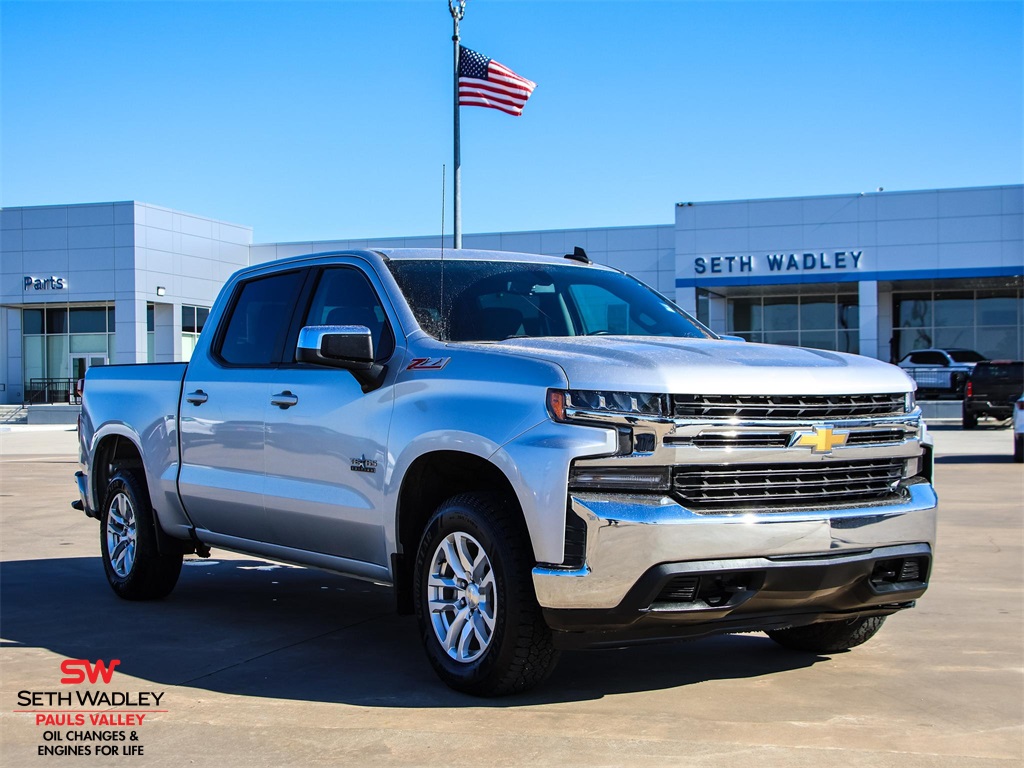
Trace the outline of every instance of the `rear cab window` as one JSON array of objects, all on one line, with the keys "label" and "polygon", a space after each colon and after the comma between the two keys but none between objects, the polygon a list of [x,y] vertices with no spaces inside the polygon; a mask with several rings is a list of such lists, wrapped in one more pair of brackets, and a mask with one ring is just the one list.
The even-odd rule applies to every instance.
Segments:
[{"label": "rear cab window", "polygon": [[282,349],[305,276],[304,271],[297,270],[251,279],[241,284],[222,335],[216,345],[215,354],[225,363],[236,366],[268,366],[278,363],[282,357]]}]

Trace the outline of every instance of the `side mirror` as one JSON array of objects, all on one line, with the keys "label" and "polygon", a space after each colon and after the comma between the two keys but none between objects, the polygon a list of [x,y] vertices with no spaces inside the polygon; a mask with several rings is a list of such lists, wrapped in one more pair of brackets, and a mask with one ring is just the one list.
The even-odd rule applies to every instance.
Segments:
[{"label": "side mirror", "polygon": [[360,384],[364,392],[378,388],[383,381],[386,367],[375,363],[372,334],[366,326],[329,326],[305,326],[300,330],[296,351],[296,361],[349,370]]},{"label": "side mirror", "polygon": [[741,336],[731,335],[726,335],[720,334],[719,337],[720,340],[736,342],[746,342],[745,338]]}]

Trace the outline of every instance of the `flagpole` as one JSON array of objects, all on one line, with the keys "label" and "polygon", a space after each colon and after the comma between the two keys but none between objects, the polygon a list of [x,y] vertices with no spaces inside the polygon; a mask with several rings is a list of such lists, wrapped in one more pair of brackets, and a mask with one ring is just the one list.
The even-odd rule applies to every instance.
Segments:
[{"label": "flagpole", "polygon": [[453,249],[462,249],[461,214],[461,173],[460,140],[459,75],[460,42],[459,27],[459,22],[464,17],[466,0],[449,0],[449,7],[453,20],[454,66],[453,72],[454,84],[454,164],[453,185],[454,189],[453,212]]}]

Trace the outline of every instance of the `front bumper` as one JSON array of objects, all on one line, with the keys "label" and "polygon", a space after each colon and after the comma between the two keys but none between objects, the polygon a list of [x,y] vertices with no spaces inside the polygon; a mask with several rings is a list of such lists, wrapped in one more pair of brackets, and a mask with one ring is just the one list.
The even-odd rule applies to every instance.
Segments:
[{"label": "front bumper", "polygon": [[[536,566],[532,572],[536,595],[553,629],[576,631],[625,629],[639,623],[656,634],[705,634],[710,631],[770,628],[870,612],[887,613],[910,604],[926,590],[936,526],[937,500],[931,484],[923,481],[907,484],[905,500],[898,504],[826,510],[710,515],[691,512],[667,497],[631,495],[572,494],[569,509],[587,526],[584,564],[578,568]],[[744,574],[736,583],[738,597],[715,606],[697,600],[682,604],[655,605],[668,582],[686,574],[730,582],[731,575]],[[871,579],[881,562],[919,557],[919,578],[876,588]]]}]

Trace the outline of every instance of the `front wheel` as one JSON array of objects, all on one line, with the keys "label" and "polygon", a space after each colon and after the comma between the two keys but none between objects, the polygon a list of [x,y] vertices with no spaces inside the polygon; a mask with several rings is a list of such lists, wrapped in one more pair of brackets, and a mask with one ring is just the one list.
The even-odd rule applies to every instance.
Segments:
[{"label": "front wheel", "polygon": [[1024,463],[1024,435],[1016,435],[1014,442],[1014,461],[1017,463]]},{"label": "front wheel", "polygon": [[550,629],[545,624],[532,587],[530,547],[513,508],[498,497],[468,492],[454,497],[442,504],[427,524],[418,549],[414,574],[415,610],[427,656],[438,676],[453,689],[480,696],[495,696],[526,691],[546,679],[557,663],[558,651],[553,647]]},{"label": "front wheel", "polygon": [[130,600],[146,600],[163,598],[171,592],[177,582],[183,562],[183,554],[179,547],[162,553],[157,545],[156,521],[143,485],[132,472],[122,470],[114,474],[109,483],[101,517],[100,537],[104,568],[110,586],[119,597]]},{"label": "front wheel", "polygon": [[874,617],[856,618],[843,621],[832,621],[766,632],[770,638],[781,645],[792,650],[820,653],[832,653],[850,649],[866,642],[880,629],[886,619],[883,615]]}]

